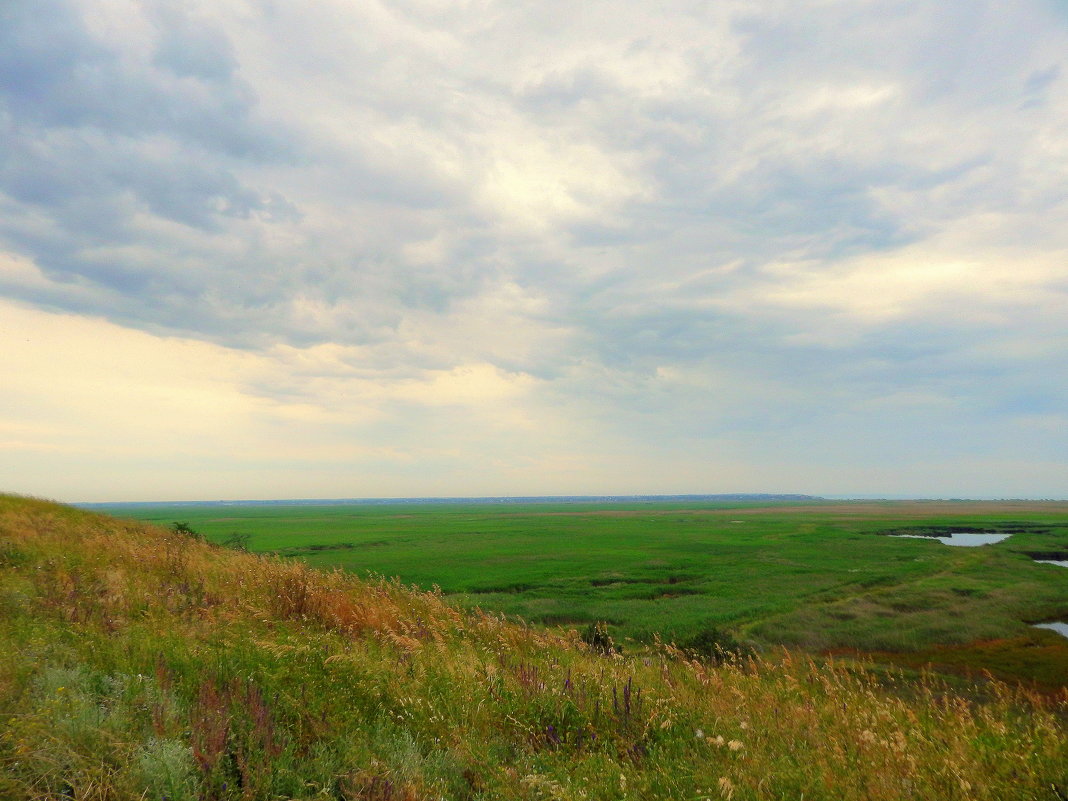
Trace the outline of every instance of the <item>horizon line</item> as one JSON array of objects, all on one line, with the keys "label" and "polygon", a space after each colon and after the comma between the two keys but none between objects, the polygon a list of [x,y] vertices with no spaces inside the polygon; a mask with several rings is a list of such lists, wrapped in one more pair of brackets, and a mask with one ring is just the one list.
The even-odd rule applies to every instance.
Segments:
[{"label": "horizon line", "polygon": [[960,502],[993,501],[1006,502],[1065,502],[1068,498],[985,496],[931,496],[859,493],[818,495],[799,493],[752,492],[748,493],[651,493],[629,494],[442,496],[390,496],[311,498],[206,499],[126,501],[82,501],[69,503],[77,507],[236,505],[366,505],[398,503],[453,504],[463,502],[481,504],[528,502],[580,502],[681,500],[794,501],[927,501]]}]

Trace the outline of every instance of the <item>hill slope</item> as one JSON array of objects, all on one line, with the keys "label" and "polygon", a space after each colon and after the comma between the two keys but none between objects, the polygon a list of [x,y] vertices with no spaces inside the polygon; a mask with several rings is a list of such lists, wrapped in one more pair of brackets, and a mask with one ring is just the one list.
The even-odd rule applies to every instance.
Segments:
[{"label": "hill slope", "polygon": [[1054,799],[1068,797],[1068,699],[1050,700],[994,683],[983,688],[983,701],[966,700],[935,684],[875,676],[848,664],[823,665],[785,654],[774,661],[712,666],[685,660],[667,648],[632,658],[596,652],[572,634],[554,634],[516,626],[491,615],[458,612],[437,596],[214,547],[180,533],[112,519],[46,502],[0,495],[0,798],[11,799],[414,799],[826,798],[831,799]]}]

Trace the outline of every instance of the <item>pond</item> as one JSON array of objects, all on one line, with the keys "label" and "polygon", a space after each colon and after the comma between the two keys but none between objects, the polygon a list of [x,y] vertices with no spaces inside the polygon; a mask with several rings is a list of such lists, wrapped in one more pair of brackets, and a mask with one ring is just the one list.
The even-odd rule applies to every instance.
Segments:
[{"label": "pond", "polygon": [[1050,564],[1059,566],[1064,567],[1068,567],[1068,560],[1042,559],[1035,559],[1034,562],[1042,564]]},{"label": "pond", "polygon": [[1000,542],[1010,537],[1011,533],[984,533],[962,532],[951,532],[943,536],[932,536],[916,534],[896,534],[891,536],[917,538],[929,540],[936,540],[946,545],[964,547],[975,547]]},{"label": "pond", "polygon": [[1068,638],[1068,623],[1062,622],[1047,622],[1049,623],[1034,624],[1034,627],[1046,629],[1054,631]]}]

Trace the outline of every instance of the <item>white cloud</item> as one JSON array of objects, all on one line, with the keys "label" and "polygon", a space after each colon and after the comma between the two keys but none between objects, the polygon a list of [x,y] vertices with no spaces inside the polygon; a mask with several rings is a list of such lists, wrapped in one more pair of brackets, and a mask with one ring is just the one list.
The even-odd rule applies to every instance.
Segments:
[{"label": "white cloud", "polygon": [[0,33],[0,292],[3,312],[35,335],[3,354],[17,385],[3,402],[1,440],[48,474],[44,453],[114,460],[116,478],[155,453],[219,466],[235,492],[212,491],[183,473],[196,493],[313,492],[316,480],[343,491],[344,475],[373,475],[382,493],[640,490],[744,477],[753,490],[794,475],[835,480],[906,441],[926,456],[897,462],[902,487],[937,456],[933,444],[964,454],[969,432],[981,428],[985,459],[1049,453],[1063,379],[1068,24],[1057,9],[1041,4],[45,0],[13,9]]}]

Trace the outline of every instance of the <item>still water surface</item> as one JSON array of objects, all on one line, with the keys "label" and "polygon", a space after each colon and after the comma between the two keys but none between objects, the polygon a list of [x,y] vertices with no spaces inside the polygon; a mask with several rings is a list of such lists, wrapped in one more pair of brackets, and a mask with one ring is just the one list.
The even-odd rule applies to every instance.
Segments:
[{"label": "still water surface", "polygon": [[1052,630],[1068,638],[1068,623],[1062,622],[1050,622],[1048,623],[1034,624],[1034,627]]},{"label": "still water surface", "polygon": [[[946,545],[966,547],[973,547],[997,543],[1006,539],[1012,534],[992,533],[954,532],[946,536],[932,537],[921,535],[900,534],[895,536],[928,539],[936,539]],[[1049,622],[1048,623],[1034,624],[1034,627],[1051,630],[1063,636],[1068,638],[1068,622]],[[1036,559],[1035,562],[1045,564],[1051,564],[1068,568],[1068,560],[1058,560]]]},{"label": "still water surface", "polygon": [[1012,534],[1002,533],[982,533],[954,532],[946,536],[933,537],[915,534],[903,534],[894,536],[935,540],[950,546],[973,547],[1000,542],[1008,538]]}]

